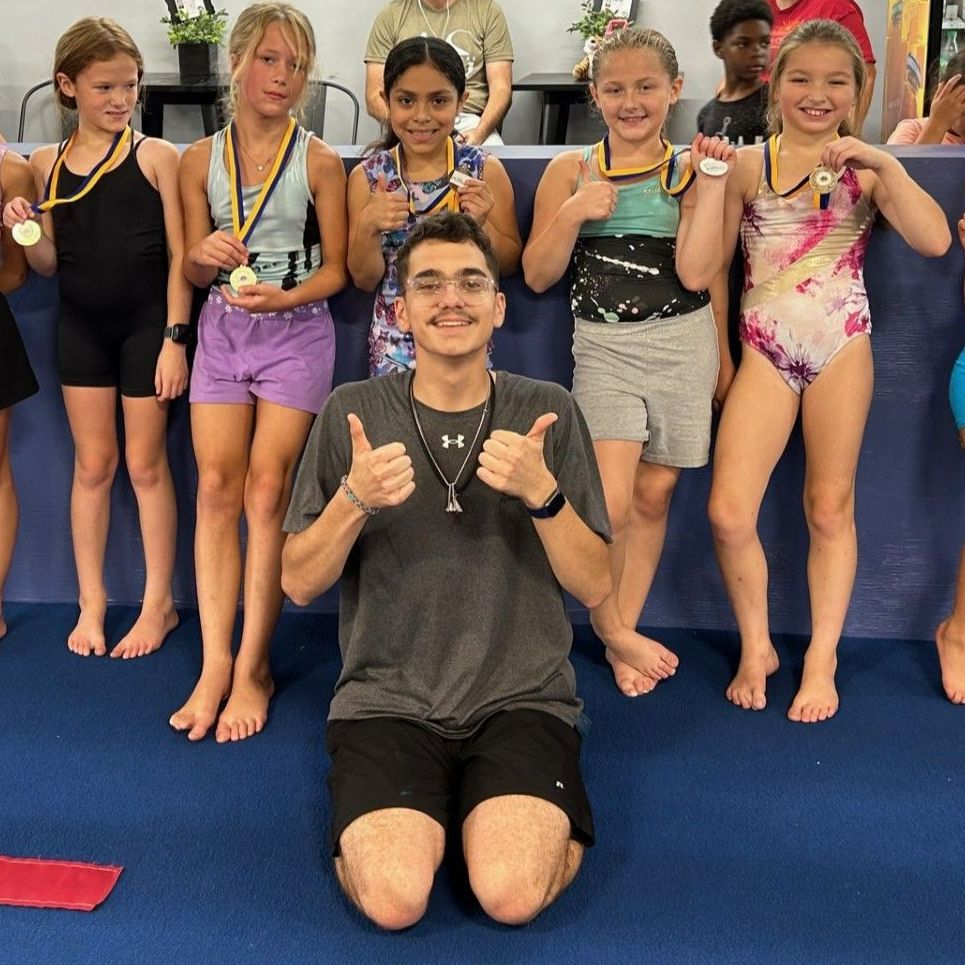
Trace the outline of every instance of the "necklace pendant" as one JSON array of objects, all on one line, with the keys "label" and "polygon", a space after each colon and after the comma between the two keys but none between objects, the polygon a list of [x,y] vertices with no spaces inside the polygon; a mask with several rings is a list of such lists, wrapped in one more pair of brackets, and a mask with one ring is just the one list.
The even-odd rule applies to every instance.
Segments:
[{"label": "necklace pendant", "polygon": [[454,483],[447,484],[448,494],[448,499],[446,507],[446,513],[462,513],[463,510],[458,500]]}]

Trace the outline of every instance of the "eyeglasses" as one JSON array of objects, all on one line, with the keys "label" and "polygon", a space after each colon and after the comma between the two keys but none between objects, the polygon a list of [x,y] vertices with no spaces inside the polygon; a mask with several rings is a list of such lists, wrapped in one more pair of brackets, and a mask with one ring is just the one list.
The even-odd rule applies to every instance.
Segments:
[{"label": "eyeglasses", "polygon": [[435,303],[441,299],[446,288],[451,284],[462,300],[468,304],[477,304],[483,301],[488,293],[496,289],[497,285],[492,279],[479,275],[470,274],[455,277],[428,275],[415,278],[408,281],[406,287],[416,299],[426,303]]}]

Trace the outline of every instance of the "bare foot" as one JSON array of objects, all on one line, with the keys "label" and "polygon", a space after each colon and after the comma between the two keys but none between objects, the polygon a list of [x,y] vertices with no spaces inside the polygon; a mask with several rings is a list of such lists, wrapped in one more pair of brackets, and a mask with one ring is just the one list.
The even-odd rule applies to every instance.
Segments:
[{"label": "bare foot", "polygon": [[127,659],[146,655],[160,648],[165,638],[178,624],[179,620],[176,610],[171,606],[162,610],[148,611],[143,608],[134,625],[110,653],[110,657]]},{"label": "bare foot", "polygon": [[769,640],[764,648],[742,647],[741,658],[737,672],[726,691],[726,696],[734,705],[745,709],[762,710],[766,705],[766,679],[779,669],[779,657]]},{"label": "bare foot", "polygon": [[236,666],[232,681],[230,697],[218,720],[215,739],[220,743],[243,740],[260,732],[267,721],[269,701],[274,691],[274,682],[267,670],[252,673],[240,672]]},{"label": "bare foot", "polygon": [[[620,627],[610,632],[604,632],[593,623],[594,630],[607,647],[608,653],[607,657],[613,666],[618,689],[629,696],[637,696],[624,688],[624,684],[631,681],[633,670],[639,676],[648,678],[654,685],[674,675],[680,661],[675,654],[657,641],[626,627]],[[630,674],[626,673],[621,669],[618,676],[617,664],[623,664],[630,668]],[[611,657],[616,659],[616,664]]]},{"label": "bare foot", "polygon": [[656,687],[656,682],[651,678],[644,675],[628,664],[617,658],[608,647],[605,651],[606,659],[611,665],[618,689],[625,695],[629,697],[634,697],[650,693]]},{"label": "bare foot", "polygon": [[81,656],[87,656],[93,653],[98,656],[106,654],[106,642],[104,630],[104,621],[106,613],[106,604],[97,606],[81,606],[81,612],[75,627],[68,636],[67,645],[69,650]]},{"label": "bare foot", "polygon": [[951,617],[941,623],[936,632],[936,641],[942,674],[942,683],[948,699],[954,704],[965,704],[965,634],[954,632]]},{"label": "bare foot", "polygon": [[0,638],[2,638],[6,635],[8,628],[6,623],[1,613],[0,616]]},{"label": "bare foot", "polygon": [[173,714],[169,720],[170,726],[179,732],[187,731],[188,739],[192,741],[202,740],[214,723],[220,706],[228,695],[231,683],[232,663],[230,656],[221,661],[210,660],[206,661],[197,684],[183,707]]},{"label": "bare foot", "polygon": [[835,714],[840,704],[834,680],[837,663],[836,656],[829,657],[806,654],[804,664],[801,686],[792,703],[787,717],[794,722],[812,723],[827,720]]}]

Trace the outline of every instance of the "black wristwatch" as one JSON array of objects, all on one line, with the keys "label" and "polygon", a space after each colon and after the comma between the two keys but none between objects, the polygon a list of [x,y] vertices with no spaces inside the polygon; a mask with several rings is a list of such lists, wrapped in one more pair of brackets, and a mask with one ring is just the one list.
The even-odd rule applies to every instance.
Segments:
[{"label": "black wristwatch", "polygon": [[556,516],[566,504],[566,499],[557,485],[543,506],[527,510],[531,517],[539,519],[551,518]]},{"label": "black wristwatch", "polygon": [[170,340],[176,344],[185,344],[189,342],[192,336],[193,329],[191,325],[187,324],[177,324],[164,328],[163,337]]}]

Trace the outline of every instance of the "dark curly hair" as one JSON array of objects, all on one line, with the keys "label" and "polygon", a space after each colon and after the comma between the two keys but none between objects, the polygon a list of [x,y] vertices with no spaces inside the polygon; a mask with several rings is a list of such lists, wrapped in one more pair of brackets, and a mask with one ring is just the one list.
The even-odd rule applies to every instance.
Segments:
[{"label": "dark curly hair", "polygon": [[773,13],[766,0],[722,0],[715,9],[710,19],[710,30],[713,41],[722,42],[733,28],[741,23],[752,20],[764,21],[773,27]]}]

